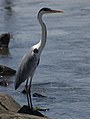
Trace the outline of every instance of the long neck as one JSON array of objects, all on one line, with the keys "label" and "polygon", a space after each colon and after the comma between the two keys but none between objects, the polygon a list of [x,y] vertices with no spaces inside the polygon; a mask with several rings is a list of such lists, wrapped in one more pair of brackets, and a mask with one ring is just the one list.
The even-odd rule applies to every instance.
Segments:
[{"label": "long neck", "polygon": [[47,32],[46,27],[43,21],[42,20],[42,14],[38,14],[38,19],[41,26],[42,34],[41,35],[41,39],[38,44],[39,44],[39,49],[40,55],[45,45],[47,36]]}]

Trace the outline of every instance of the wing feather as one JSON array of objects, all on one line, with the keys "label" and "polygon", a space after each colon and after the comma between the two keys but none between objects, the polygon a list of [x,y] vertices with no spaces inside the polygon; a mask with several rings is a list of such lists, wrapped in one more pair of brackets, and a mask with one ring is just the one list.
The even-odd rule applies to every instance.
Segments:
[{"label": "wing feather", "polygon": [[27,53],[23,58],[18,71],[17,74],[15,82],[15,89],[17,89],[20,85],[20,84],[33,75],[34,72],[38,64],[39,60],[37,57],[37,56],[34,52],[33,54],[31,50],[30,52]]}]

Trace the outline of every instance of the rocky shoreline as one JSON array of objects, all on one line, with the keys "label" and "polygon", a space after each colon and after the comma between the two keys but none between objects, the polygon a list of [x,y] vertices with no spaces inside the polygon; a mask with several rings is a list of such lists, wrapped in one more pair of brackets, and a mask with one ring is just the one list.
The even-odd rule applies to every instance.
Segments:
[{"label": "rocky shoreline", "polygon": [[19,111],[21,107],[20,106],[12,97],[7,94],[1,93],[0,94],[0,119],[49,119],[47,117],[43,117],[37,116],[26,114],[17,113],[18,111],[18,109]]}]

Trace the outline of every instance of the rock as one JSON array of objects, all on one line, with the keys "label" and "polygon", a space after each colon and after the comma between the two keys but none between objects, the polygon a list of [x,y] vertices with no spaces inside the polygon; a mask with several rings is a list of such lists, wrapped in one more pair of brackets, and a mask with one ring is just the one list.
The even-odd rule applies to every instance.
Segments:
[{"label": "rock", "polygon": [[0,75],[3,76],[11,76],[15,74],[17,72],[15,70],[3,65],[0,65]]},{"label": "rock", "polygon": [[9,112],[3,113],[3,111],[0,115],[0,119],[47,119],[47,118],[36,116],[25,114],[16,114],[12,112],[8,113]]},{"label": "rock", "polygon": [[9,33],[5,33],[1,35],[0,38],[0,47],[3,48],[8,47],[10,39],[10,34]]},{"label": "rock", "polygon": [[0,86],[4,86],[5,87],[9,85],[8,81],[4,79],[0,81]]},{"label": "rock", "polygon": [[[36,92],[34,94],[33,92],[33,97],[46,97],[46,96]],[[25,87],[22,92],[23,94],[27,94],[27,92],[26,87]]]},{"label": "rock", "polygon": [[0,112],[1,110],[6,111],[17,112],[20,108],[20,106],[13,98],[6,94],[2,93],[0,93]]},{"label": "rock", "polygon": [[34,93],[33,96],[34,97],[47,97],[43,95],[38,93]]},{"label": "rock", "polygon": [[18,112],[19,113],[29,114],[38,116],[42,117],[46,117],[44,115],[37,110],[33,109],[31,109],[27,106],[25,105],[22,107],[21,108]]},{"label": "rock", "polygon": [[0,55],[10,55],[10,53],[9,48],[4,48],[0,47]]},{"label": "rock", "polygon": [[49,119],[45,117],[36,116],[28,114],[16,113],[22,108],[20,106],[13,98],[6,94],[2,93],[0,93],[0,119]]}]

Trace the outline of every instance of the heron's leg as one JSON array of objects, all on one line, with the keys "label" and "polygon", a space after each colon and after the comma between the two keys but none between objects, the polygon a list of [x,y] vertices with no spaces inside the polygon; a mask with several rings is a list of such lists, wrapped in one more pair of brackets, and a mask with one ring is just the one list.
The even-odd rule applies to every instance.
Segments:
[{"label": "heron's leg", "polygon": [[33,109],[32,103],[31,92],[31,86],[32,78],[30,79],[29,88],[29,94],[30,104],[30,108]]},{"label": "heron's leg", "polygon": [[29,97],[28,85],[28,79],[27,79],[26,83],[26,87],[25,85],[26,89],[27,96],[28,108],[30,106]]}]

